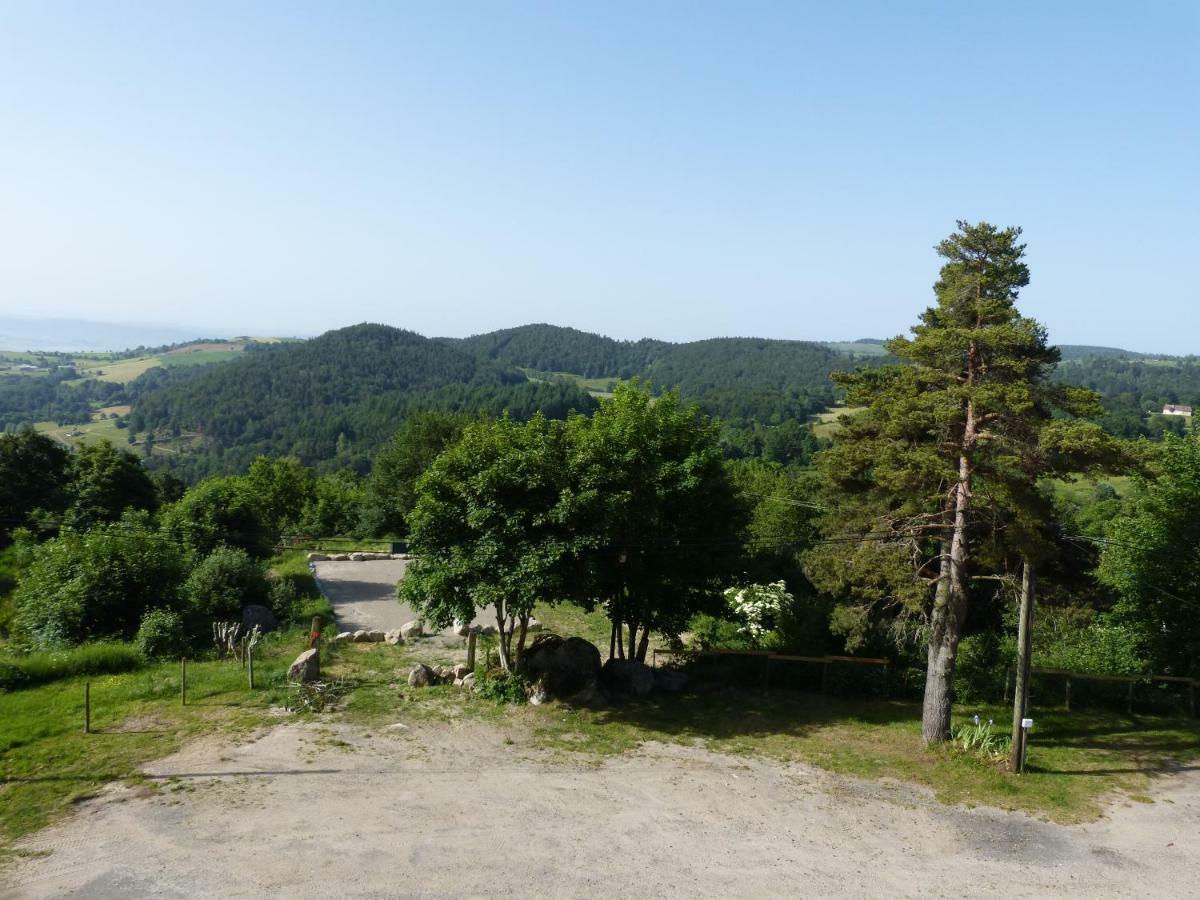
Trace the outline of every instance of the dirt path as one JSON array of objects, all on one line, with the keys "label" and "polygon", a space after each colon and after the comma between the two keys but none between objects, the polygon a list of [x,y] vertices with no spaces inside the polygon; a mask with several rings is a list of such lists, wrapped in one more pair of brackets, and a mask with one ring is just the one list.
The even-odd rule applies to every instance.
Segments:
[{"label": "dirt path", "polygon": [[233,748],[200,744],[150,767],[158,791],[118,786],[82,806],[74,819],[22,843],[33,854],[0,875],[0,895],[16,898],[75,896],[93,898],[297,897],[882,897],[1181,897],[1200,885],[1200,776],[1190,771],[1160,781],[1155,804],[1130,804],[1093,826],[1060,827],[1013,814],[941,806],[910,787],[845,779],[807,767],[728,757],[698,749],[658,746],[598,764],[567,763],[507,741],[500,729],[475,722],[435,726],[391,727],[369,734],[348,726],[283,724],[255,742]]}]

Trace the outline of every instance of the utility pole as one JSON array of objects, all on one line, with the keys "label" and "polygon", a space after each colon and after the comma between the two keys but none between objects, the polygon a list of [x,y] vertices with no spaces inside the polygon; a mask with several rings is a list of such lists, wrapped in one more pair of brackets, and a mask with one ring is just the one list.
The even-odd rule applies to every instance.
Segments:
[{"label": "utility pole", "polygon": [[1027,558],[1023,563],[1020,596],[1018,642],[1016,664],[1010,766],[1014,773],[1023,771],[1024,765],[1026,730],[1021,723],[1027,714],[1030,673],[1034,595],[1036,587],[1036,573]]}]

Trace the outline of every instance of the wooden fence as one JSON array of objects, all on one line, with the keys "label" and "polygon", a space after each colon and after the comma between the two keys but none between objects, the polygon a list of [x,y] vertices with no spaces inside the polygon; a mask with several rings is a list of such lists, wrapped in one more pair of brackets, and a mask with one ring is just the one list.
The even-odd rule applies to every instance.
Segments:
[{"label": "wooden fence", "polygon": [[[888,659],[830,655],[822,656],[809,656],[782,654],[766,650],[727,650],[717,649],[696,651],[661,649],[653,649],[652,654],[652,665],[658,667],[660,657],[673,657],[684,656],[690,658],[741,657],[762,659],[762,684],[764,691],[770,688],[772,664],[779,662],[796,662],[822,666],[821,693],[828,691],[830,666],[843,664],[880,667],[883,692],[888,693],[888,674],[892,664]],[[1132,675],[1092,674],[1052,668],[1032,667],[1032,675],[1059,676],[1065,679],[1064,701],[1067,712],[1071,711],[1072,681],[1090,681],[1128,683],[1126,706],[1129,713],[1133,712],[1135,686],[1140,683],[1162,682],[1186,685],[1188,693],[1188,704],[1190,715],[1196,717],[1196,696],[1200,679],[1182,676],[1152,674]],[[1013,669],[1009,668],[1006,677],[1003,700],[1005,704],[1011,702],[1015,679]]]}]

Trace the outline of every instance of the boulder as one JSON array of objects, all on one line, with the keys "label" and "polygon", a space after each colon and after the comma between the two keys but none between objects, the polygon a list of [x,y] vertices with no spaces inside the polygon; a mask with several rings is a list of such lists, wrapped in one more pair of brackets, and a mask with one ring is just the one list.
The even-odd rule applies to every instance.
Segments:
[{"label": "boulder", "polygon": [[457,676],[453,668],[442,665],[434,667],[439,683],[452,683]]},{"label": "boulder", "polygon": [[242,623],[244,631],[251,631],[256,625],[261,632],[265,633],[275,630],[278,626],[278,621],[272,610],[265,606],[257,604],[250,604],[242,607]]},{"label": "boulder", "polygon": [[329,561],[329,555],[317,552],[311,552],[307,554],[307,561],[310,562]]},{"label": "boulder", "polygon": [[548,697],[564,698],[575,694],[595,684],[601,673],[601,659],[599,650],[586,640],[576,637],[564,639],[556,635],[542,634],[522,654],[521,668],[533,681],[540,681]]},{"label": "boulder", "polygon": [[452,630],[455,635],[462,636],[467,636],[471,630],[471,624],[455,619],[452,626]]},{"label": "boulder", "polygon": [[385,642],[392,645],[399,645],[404,643],[404,639],[403,636],[399,630],[392,630],[385,632],[384,637]]},{"label": "boulder", "polygon": [[334,638],[334,642],[353,641],[354,633],[347,631],[338,633]]},{"label": "boulder", "polygon": [[299,655],[289,668],[288,673],[288,679],[292,682],[309,682],[317,680],[320,676],[319,663],[319,651],[314,648],[305,651]]},{"label": "boulder", "polygon": [[683,690],[688,682],[688,676],[683,670],[672,668],[658,668],[652,669],[654,676],[654,689],[669,692],[678,692]]},{"label": "boulder", "polygon": [[367,642],[378,643],[384,641],[386,636],[385,632],[378,630],[368,630],[365,639]]},{"label": "boulder", "polygon": [[358,630],[353,633],[351,640],[354,642],[367,642],[369,639],[367,630]]},{"label": "boulder", "polygon": [[412,687],[427,687],[437,683],[437,677],[434,671],[429,667],[423,664],[417,664],[410,672],[408,678],[408,684]]},{"label": "boulder", "polygon": [[476,681],[476,677],[474,673],[470,673],[461,679],[462,686],[470,690],[474,690]]},{"label": "boulder", "polygon": [[541,622],[533,618],[528,621],[526,630],[530,633],[541,632],[544,626]]},{"label": "boulder", "polygon": [[455,678],[459,679],[463,678],[468,674],[470,674],[471,670],[467,665],[461,663],[452,667],[452,671]]},{"label": "boulder", "polygon": [[498,634],[498,630],[496,626],[492,625],[480,626],[477,633],[484,635],[493,636]]},{"label": "boulder", "polygon": [[359,552],[353,552],[349,554],[349,560],[352,561],[359,562],[364,561],[365,557],[363,553]]},{"label": "boulder", "polygon": [[610,692],[628,696],[643,697],[649,695],[655,687],[655,671],[642,662],[612,658],[604,664],[601,674],[601,681]]},{"label": "boulder", "polygon": [[420,621],[411,621],[401,626],[400,631],[402,636],[406,641],[415,638],[423,636],[424,632]]},{"label": "boulder", "polygon": [[328,557],[330,561],[349,561],[351,557],[347,554],[342,553],[340,554],[332,554]]}]

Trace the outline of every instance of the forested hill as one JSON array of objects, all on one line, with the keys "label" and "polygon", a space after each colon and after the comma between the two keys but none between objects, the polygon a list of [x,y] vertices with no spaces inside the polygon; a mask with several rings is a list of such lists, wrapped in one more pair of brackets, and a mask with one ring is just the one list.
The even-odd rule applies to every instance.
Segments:
[{"label": "forested hill", "polygon": [[621,341],[571,328],[544,324],[533,324],[486,333],[462,339],[442,338],[444,342],[460,347],[481,358],[542,372],[570,373],[588,378],[607,377],[627,378],[643,373],[646,367],[672,345],[666,342],[649,339],[634,341]]},{"label": "forested hill", "polygon": [[189,376],[151,379],[138,386],[129,429],[183,441],[193,452],[180,455],[175,467],[192,476],[214,471],[239,471],[257,454],[292,454],[309,464],[333,461],[365,468],[373,453],[411,411],[423,409],[500,412],[507,409],[520,417],[541,408],[551,415],[563,415],[571,408],[588,409],[595,401],[573,384],[533,383],[513,368],[485,362],[462,349],[390,326],[363,324],[332,331],[310,341],[277,345]]}]

